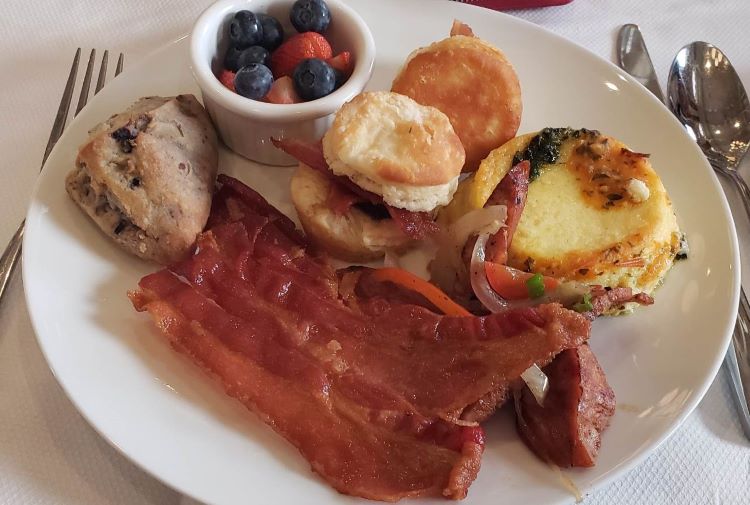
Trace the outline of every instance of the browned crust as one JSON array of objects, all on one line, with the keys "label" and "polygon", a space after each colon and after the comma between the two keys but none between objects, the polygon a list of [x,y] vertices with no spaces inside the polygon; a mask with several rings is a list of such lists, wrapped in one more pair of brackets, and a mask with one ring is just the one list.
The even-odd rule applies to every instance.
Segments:
[{"label": "browned crust", "polygon": [[[362,149],[359,154],[363,163],[355,166],[348,166],[350,170],[377,182],[418,186],[435,186],[449,183],[459,175],[465,159],[464,146],[445,115],[440,110],[424,108],[407,97],[382,91],[362,93],[343,106],[336,115],[333,123],[323,140],[324,151],[329,164],[335,169],[337,156],[342,150]],[[398,143],[384,149],[383,145],[367,145],[361,142],[368,128],[393,121],[394,112],[397,118],[393,125],[393,135],[398,137]],[[407,109],[422,108],[422,122],[409,119]]]},{"label": "browned crust", "polygon": [[[109,119],[94,129],[90,138],[79,150],[75,169],[68,178],[67,187],[71,196],[92,218],[108,236],[130,252],[143,258],[165,263],[180,259],[187,253],[205,224],[208,217],[218,164],[218,150],[216,134],[206,112],[193,95],[182,95],[172,98],[150,97],[141,99],[126,111]],[[106,198],[109,203],[107,211],[121,214],[123,219],[139,231],[143,238],[137,242],[124,242],[110,226],[112,220],[96,219],[103,213],[84,207],[87,200],[73,191],[77,189],[91,191]],[[125,126],[134,132],[131,140],[114,139],[112,133]],[[85,187],[75,186],[71,182],[82,169],[88,176]]]},{"label": "browned crust", "polygon": [[458,35],[436,42],[427,48],[416,51],[409,59],[393,82],[392,90],[409,96],[421,104],[435,106],[448,116],[466,151],[466,160],[463,171],[474,171],[489,152],[514,137],[520,124],[522,109],[520,84],[512,66],[501,51],[478,38]]},{"label": "browned crust", "polygon": [[448,498],[455,500],[459,500],[466,497],[470,486],[477,476],[481,465],[481,458],[483,451],[483,446],[473,442],[469,442],[463,445],[460,459],[454,466],[449,475],[449,483],[443,491],[443,495]]}]

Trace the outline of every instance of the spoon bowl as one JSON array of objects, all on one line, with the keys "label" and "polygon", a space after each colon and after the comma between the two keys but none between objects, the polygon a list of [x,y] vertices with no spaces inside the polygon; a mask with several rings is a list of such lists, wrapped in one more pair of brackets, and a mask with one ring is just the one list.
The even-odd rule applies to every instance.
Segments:
[{"label": "spoon bowl", "polygon": [[667,86],[669,106],[704,152],[714,169],[723,173],[734,172],[750,146],[750,102],[740,79],[730,61],[717,47],[705,42],[692,42],[678,52],[671,66]]}]

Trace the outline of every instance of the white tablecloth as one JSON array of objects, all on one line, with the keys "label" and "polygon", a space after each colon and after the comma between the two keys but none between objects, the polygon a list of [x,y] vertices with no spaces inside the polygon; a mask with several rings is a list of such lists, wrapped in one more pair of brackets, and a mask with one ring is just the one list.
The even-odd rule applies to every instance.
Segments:
[{"label": "white tablecloth", "polygon": [[[196,16],[210,0],[128,0],[98,0],[89,2],[5,0],[0,18],[0,152],[3,158],[0,173],[0,246],[7,242],[23,217],[75,47],[94,47],[126,52],[126,65],[159,46],[187,32]],[[49,505],[180,504],[181,496],[138,469],[101,439],[73,408],[49,371],[34,338],[22,292],[21,275],[14,276],[5,305],[0,308],[0,503],[10,505]],[[678,431],[643,464],[619,481],[587,497],[588,504],[750,503],[750,446],[741,433],[723,369],[698,408]],[[675,51],[693,40],[707,40],[719,46],[729,55],[746,84],[750,87],[750,52],[747,47],[750,6],[749,0],[576,0],[568,6],[513,13],[567,37],[610,59],[614,56],[613,45],[618,27],[628,21],[640,24],[662,84]],[[738,231],[746,252],[750,230],[740,206],[736,206]],[[745,285],[750,287],[750,275],[745,274]]]}]

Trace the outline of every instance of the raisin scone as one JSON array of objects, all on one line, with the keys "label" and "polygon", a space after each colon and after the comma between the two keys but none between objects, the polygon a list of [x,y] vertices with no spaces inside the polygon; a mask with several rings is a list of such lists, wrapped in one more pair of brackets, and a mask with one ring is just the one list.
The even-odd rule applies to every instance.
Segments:
[{"label": "raisin scone", "polygon": [[164,264],[180,260],[188,254],[198,233],[202,231],[209,214],[218,162],[217,136],[206,112],[193,95],[180,95],[175,97],[146,97],[139,100],[124,112],[113,116],[93,129],[88,140],[80,147],[75,168],[66,178],[66,188],[69,195],[104,232],[125,250],[142,258]]}]

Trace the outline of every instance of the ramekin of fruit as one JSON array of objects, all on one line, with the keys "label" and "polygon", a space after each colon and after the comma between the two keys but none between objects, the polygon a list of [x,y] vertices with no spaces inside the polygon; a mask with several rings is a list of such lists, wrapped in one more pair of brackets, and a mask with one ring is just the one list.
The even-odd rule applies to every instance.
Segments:
[{"label": "ramekin of fruit", "polygon": [[321,138],[331,123],[334,113],[344,104],[363,90],[371,75],[375,57],[375,44],[371,33],[365,22],[355,11],[340,0],[220,0],[205,10],[197,20],[191,35],[190,54],[193,74],[201,90],[204,104],[225,144],[236,153],[261,163],[284,166],[297,163],[270,143],[270,139],[289,137],[312,140]]}]

